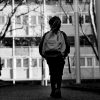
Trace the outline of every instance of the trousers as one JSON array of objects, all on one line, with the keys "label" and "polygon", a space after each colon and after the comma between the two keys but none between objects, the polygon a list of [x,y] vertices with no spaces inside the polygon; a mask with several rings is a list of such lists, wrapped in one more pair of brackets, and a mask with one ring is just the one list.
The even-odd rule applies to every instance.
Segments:
[{"label": "trousers", "polygon": [[61,84],[63,72],[65,61],[63,58],[48,58],[47,61],[47,63],[49,67],[50,78],[51,86],[52,89],[58,88],[59,90],[61,88]]}]

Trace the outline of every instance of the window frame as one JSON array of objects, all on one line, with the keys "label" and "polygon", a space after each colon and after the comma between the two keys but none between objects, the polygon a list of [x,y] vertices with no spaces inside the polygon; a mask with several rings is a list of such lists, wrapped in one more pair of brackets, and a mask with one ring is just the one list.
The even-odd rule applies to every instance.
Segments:
[{"label": "window frame", "polygon": [[[83,56],[80,57],[80,67],[85,67],[86,65],[85,57]],[[84,59],[84,62],[82,63],[81,60]],[[82,64],[82,65],[81,65]]]},{"label": "window frame", "polygon": [[[22,16],[17,16],[16,14],[15,19],[15,24],[20,25],[22,24]],[[18,19],[19,18],[21,19]]]},{"label": "window frame", "polygon": [[[93,57],[88,57],[86,58],[87,62],[87,67],[92,67],[93,65]],[[88,64],[88,59],[91,59],[91,63],[90,65],[90,60]]]},{"label": "window frame", "polygon": [[[35,68],[38,67],[37,58],[31,58],[31,68]],[[33,61],[34,61],[34,62],[33,63]],[[34,65],[33,66],[33,64],[34,64]]]},{"label": "window frame", "polygon": [[59,3],[58,4],[59,0],[46,0],[46,5],[58,5]]},{"label": "window frame", "polygon": [[[87,13],[85,16],[85,24],[89,24],[90,22],[90,17]],[[89,21],[87,23],[86,20],[87,20],[86,18],[87,16]]]},{"label": "window frame", "polygon": [[[25,25],[23,26],[28,25],[29,21],[29,15],[23,15],[22,18],[22,24]],[[26,21],[26,19],[27,19],[27,20]]]},{"label": "window frame", "polygon": [[5,58],[1,58],[1,64],[3,64],[2,68],[5,68]]},{"label": "window frame", "polygon": [[99,62],[95,56],[95,66],[99,66]]},{"label": "window frame", "polygon": [[[17,68],[21,68],[22,66],[22,59],[20,58],[16,58],[16,66]],[[20,60],[20,66],[17,66],[17,60]]]},{"label": "window frame", "polygon": [[[25,69],[29,68],[29,63],[29,58],[23,58],[23,64],[23,68],[27,68]],[[24,60],[28,60],[27,62],[27,66],[26,67],[26,62],[24,62]],[[25,65],[24,66],[24,64],[25,64]]]},{"label": "window frame", "polygon": [[[64,25],[72,25],[73,23],[73,16],[70,14],[69,14],[66,16],[65,14],[61,14],[61,24]],[[67,23],[63,23],[63,17],[64,15],[67,19]],[[70,18],[71,16],[72,23],[70,23]]]},{"label": "window frame", "polygon": [[[87,25],[91,23],[89,22],[91,21],[86,22],[86,17],[90,17],[88,13],[86,11],[84,14],[84,11],[81,15],[81,17],[78,18],[81,18],[82,17],[83,21],[82,25]],[[88,19],[90,20],[90,18]],[[80,19],[79,20],[80,22]]]},{"label": "window frame", "polygon": [[[30,26],[36,26],[37,24],[37,19],[38,21],[37,16],[38,15],[30,15]],[[33,16],[35,19],[33,21]],[[36,21],[35,22],[35,23],[32,22]]]},{"label": "window frame", "polygon": [[[13,58],[7,58],[7,68],[13,69]],[[9,61],[10,63],[8,63]],[[9,65],[11,65],[10,67]],[[11,64],[10,64],[11,63]]]},{"label": "window frame", "polygon": [[79,0],[80,5],[81,4],[86,3],[84,4],[89,4],[90,2],[90,0]]}]

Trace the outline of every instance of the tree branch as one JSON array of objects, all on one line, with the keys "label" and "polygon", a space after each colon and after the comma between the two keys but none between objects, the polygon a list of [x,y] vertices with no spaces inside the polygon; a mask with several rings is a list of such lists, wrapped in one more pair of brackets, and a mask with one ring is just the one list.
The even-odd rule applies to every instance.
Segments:
[{"label": "tree branch", "polygon": [[[6,2],[2,8],[1,7],[0,11],[3,11],[6,6],[8,5],[9,1],[6,1]],[[1,3],[1,2],[0,1],[0,3]]]},{"label": "tree branch", "polygon": [[11,32],[15,30],[23,29],[23,26],[21,27],[9,30],[8,32]]},{"label": "tree branch", "polygon": [[89,43],[92,48],[95,55],[98,61],[99,59],[98,52],[97,51],[94,47],[90,40],[89,40],[88,36],[85,36],[87,35],[83,32],[82,25],[80,25],[82,32],[86,39]]},{"label": "tree branch", "polygon": [[20,14],[21,15],[17,15],[17,17],[21,17],[20,16],[28,14],[29,12],[36,11],[36,9],[40,8],[39,7],[39,6],[31,10],[28,10],[28,12]]},{"label": "tree branch", "polygon": [[5,0],[0,0],[0,4],[1,3]]}]

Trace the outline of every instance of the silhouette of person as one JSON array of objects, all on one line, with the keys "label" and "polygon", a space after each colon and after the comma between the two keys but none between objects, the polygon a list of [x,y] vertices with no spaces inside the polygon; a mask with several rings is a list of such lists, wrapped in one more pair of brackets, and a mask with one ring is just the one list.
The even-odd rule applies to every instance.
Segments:
[{"label": "silhouette of person", "polygon": [[[45,58],[49,67],[50,76],[51,88],[51,92],[50,96],[56,98],[61,98],[61,84],[63,72],[65,61],[65,59],[70,51],[70,47],[68,39],[66,33],[65,33],[62,31],[60,31],[61,23],[61,21],[59,17],[55,16],[53,17],[49,20],[49,24],[51,29],[43,35],[42,39],[39,46],[39,52],[42,57]],[[61,34],[63,34],[64,39],[65,43],[65,47],[63,48],[65,48],[63,54],[63,55],[46,57],[43,53],[43,44],[47,35],[50,34],[50,30],[53,34],[54,33],[55,35],[59,34],[59,30]],[[56,52],[51,51],[54,53],[53,54],[53,55],[55,55]],[[50,52],[49,56],[50,55],[52,54],[52,53]]]}]

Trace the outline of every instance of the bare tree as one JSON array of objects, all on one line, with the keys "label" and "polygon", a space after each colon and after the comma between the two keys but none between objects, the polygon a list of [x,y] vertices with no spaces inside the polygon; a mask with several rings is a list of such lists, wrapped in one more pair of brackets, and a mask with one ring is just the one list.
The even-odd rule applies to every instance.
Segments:
[{"label": "bare tree", "polygon": [[[35,6],[30,10],[29,6],[26,2],[25,4],[25,0],[16,0],[18,1],[15,0],[16,5],[15,6],[13,10],[12,8],[12,10],[7,16],[7,20],[3,27],[0,31],[0,41],[2,41],[5,37],[7,32],[11,32],[16,30],[23,29],[26,27],[23,25],[20,27],[13,29],[11,29],[12,23],[12,19],[15,14],[20,6],[25,5],[27,7],[27,11],[24,12],[18,15],[16,15],[16,17],[20,17],[21,16],[26,15],[31,12],[38,12],[37,9],[41,6],[41,2],[38,2],[40,3],[36,6]],[[12,0],[0,0],[0,4],[2,4],[2,7],[0,8],[0,12],[3,12],[6,8],[6,7],[10,5],[11,7],[12,5]]]}]

